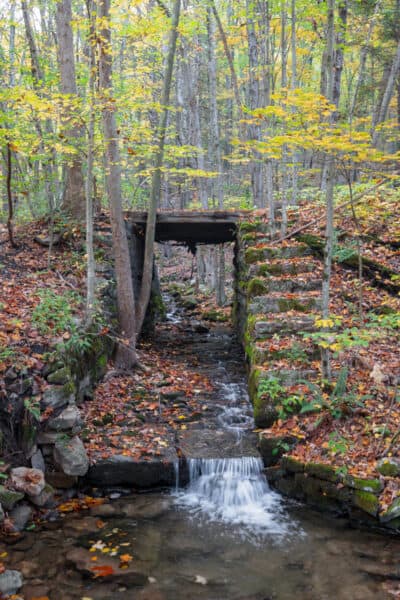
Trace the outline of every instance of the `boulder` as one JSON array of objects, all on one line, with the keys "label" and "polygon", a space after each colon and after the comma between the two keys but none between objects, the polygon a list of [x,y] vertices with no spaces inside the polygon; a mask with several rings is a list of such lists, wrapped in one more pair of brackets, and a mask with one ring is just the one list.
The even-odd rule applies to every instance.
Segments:
[{"label": "boulder", "polygon": [[61,386],[52,386],[45,390],[41,402],[41,406],[42,410],[49,408],[56,409],[66,405],[70,404],[74,401],[75,395],[75,390],[71,388],[67,385]]},{"label": "boulder", "polygon": [[22,587],[23,583],[23,579],[21,573],[15,570],[5,570],[0,576],[0,593],[5,596],[16,594],[18,590]]},{"label": "boulder", "polygon": [[43,472],[38,469],[22,467],[18,467],[11,470],[11,481],[14,488],[16,490],[32,496],[35,496],[41,493],[45,486],[45,481]]},{"label": "boulder", "polygon": [[1,485],[0,486],[0,502],[3,508],[7,510],[7,511],[12,510],[16,503],[24,498],[24,493],[18,492],[13,491],[8,489]]},{"label": "boulder", "polygon": [[137,560],[133,561],[122,568],[118,557],[107,556],[102,565],[98,565],[92,561],[93,553],[83,548],[74,548],[67,553],[66,558],[67,562],[73,565],[77,571],[86,576],[97,577],[102,568],[107,571],[101,576],[101,582],[114,582],[129,586],[142,586],[148,582],[148,574],[145,567],[142,571]]},{"label": "boulder", "polygon": [[58,416],[51,418],[47,421],[47,427],[53,430],[58,431],[62,431],[67,430],[72,428],[81,420],[80,413],[78,409],[75,405],[71,405],[62,410],[62,411]]},{"label": "boulder", "polygon": [[89,460],[84,446],[79,437],[76,436],[67,440],[59,440],[55,443],[54,450],[54,459],[65,474],[73,476],[84,476],[87,472],[89,468]]}]

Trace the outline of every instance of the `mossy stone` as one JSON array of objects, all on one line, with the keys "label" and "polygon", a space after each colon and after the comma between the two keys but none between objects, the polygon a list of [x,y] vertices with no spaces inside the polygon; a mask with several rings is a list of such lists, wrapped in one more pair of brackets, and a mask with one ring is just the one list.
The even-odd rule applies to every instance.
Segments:
[{"label": "mossy stone", "polygon": [[252,264],[263,260],[264,256],[263,254],[263,250],[258,248],[247,248],[245,252],[244,259],[245,262],[248,266],[248,264]]},{"label": "mossy stone", "polygon": [[265,466],[267,467],[276,465],[279,461],[282,455],[295,445],[297,439],[292,436],[276,436],[259,434],[258,447]]},{"label": "mossy stone", "polygon": [[323,480],[331,482],[336,483],[340,481],[340,476],[337,472],[335,467],[333,466],[322,463],[314,463],[310,462],[305,465],[305,470],[308,474]]},{"label": "mossy stone", "polygon": [[189,310],[192,310],[196,308],[198,304],[198,303],[195,297],[190,296],[183,299],[182,304],[183,307]]},{"label": "mossy stone", "polygon": [[353,504],[368,514],[372,515],[374,517],[378,516],[379,506],[379,500],[376,495],[370,492],[365,491],[361,490],[355,490],[353,497]]},{"label": "mossy stone", "polygon": [[69,368],[65,366],[60,369],[54,371],[48,375],[47,379],[49,383],[56,384],[64,384],[68,383],[71,379],[71,372]]},{"label": "mossy stone", "polygon": [[386,457],[379,460],[376,466],[377,471],[384,476],[393,477],[400,476],[400,459],[391,457]]},{"label": "mossy stone", "polygon": [[263,428],[267,428],[271,426],[278,418],[278,414],[276,409],[274,405],[272,404],[270,399],[257,397],[254,402],[254,420],[257,427]]},{"label": "mossy stone", "polygon": [[12,510],[17,503],[24,498],[24,493],[18,492],[13,491],[8,489],[1,485],[0,486],[0,503],[7,511]]},{"label": "mossy stone", "polygon": [[383,490],[383,486],[382,482],[378,479],[364,479],[351,476],[347,475],[344,479],[344,484],[352,488],[373,493],[378,494]]},{"label": "mossy stone", "polygon": [[248,297],[251,297],[263,295],[267,293],[268,293],[268,287],[266,283],[266,282],[259,278],[253,278],[248,282],[247,287],[247,293]]},{"label": "mossy stone", "polygon": [[392,503],[386,511],[380,515],[380,521],[384,523],[387,523],[394,520],[399,518],[400,516],[400,497],[397,497]]},{"label": "mossy stone", "polygon": [[288,456],[283,456],[281,462],[281,467],[285,470],[291,473],[301,473],[304,471],[305,465],[304,463],[292,457]]}]

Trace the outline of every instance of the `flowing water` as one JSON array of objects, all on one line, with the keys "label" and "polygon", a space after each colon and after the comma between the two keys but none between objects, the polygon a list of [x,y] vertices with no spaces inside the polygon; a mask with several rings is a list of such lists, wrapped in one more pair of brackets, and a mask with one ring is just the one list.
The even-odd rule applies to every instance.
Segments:
[{"label": "flowing water", "polygon": [[[399,580],[400,544],[398,540],[352,529],[347,521],[323,516],[295,503],[289,502],[270,489],[262,471],[262,463],[256,449],[251,410],[246,393],[244,368],[241,353],[229,329],[222,327],[206,335],[198,335],[190,324],[179,323],[174,313],[174,327],[181,327],[181,335],[160,332],[159,344],[168,343],[171,351],[177,350],[176,359],[188,364],[195,357],[195,368],[207,373],[216,384],[215,391],[204,397],[210,407],[207,420],[191,424],[195,442],[188,460],[189,483],[185,488],[163,493],[124,496],[125,490],[112,490],[117,499],[106,507],[96,507],[82,515],[68,515],[59,521],[46,523],[40,533],[29,532],[11,545],[0,544],[0,553],[7,552],[7,566],[23,571],[26,583],[21,596],[26,600],[43,597],[55,600],[287,600],[378,600],[400,596]],[[129,568],[117,577],[90,578],[90,567],[106,565],[114,553],[132,556]]]}]

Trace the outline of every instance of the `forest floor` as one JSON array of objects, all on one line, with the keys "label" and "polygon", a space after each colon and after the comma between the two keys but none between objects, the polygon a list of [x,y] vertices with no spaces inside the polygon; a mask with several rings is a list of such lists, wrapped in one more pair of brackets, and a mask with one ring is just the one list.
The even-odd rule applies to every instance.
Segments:
[{"label": "forest floor", "polygon": [[[400,457],[400,411],[399,378],[400,373],[399,328],[400,297],[396,287],[400,279],[400,227],[395,195],[375,192],[365,198],[355,226],[350,207],[338,211],[337,224],[341,240],[353,250],[360,240],[363,254],[391,270],[387,276],[378,275],[374,282],[364,277],[361,296],[357,272],[336,261],[333,269],[331,311],[338,323],[338,335],[329,341],[333,354],[332,365],[336,373],[348,368],[344,394],[335,397],[335,391],[323,391],[319,399],[313,398],[316,410],[298,415],[287,406],[271,431],[277,434],[295,433],[302,439],[291,454],[306,461],[333,462],[357,476],[376,476],[376,460],[383,456]],[[81,230],[76,229],[64,243],[53,248],[50,263],[47,249],[33,240],[38,235],[45,235],[46,227],[44,221],[17,228],[15,237],[18,247],[12,249],[6,239],[6,230],[0,231],[1,264],[0,277],[0,395],[4,386],[4,375],[10,367],[27,368],[35,378],[35,396],[40,398],[47,385],[42,373],[48,351],[69,338],[68,319],[81,316],[84,306],[81,295],[85,285],[85,261]],[[165,445],[166,427],[183,429],[207,408],[198,399],[211,390],[213,384],[204,373],[196,373],[195,365],[187,365],[175,359],[180,347],[161,346],[150,340],[139,345],[140,360],[151,368],[151,374],[137,371],[126,377],[107,377],[98,387],[92,402],[85,405],[87,449],[92,462],[116,453],[138,458],[160,456]],[[304,232],[323,235],[323,205],[305,205],[289,214],[295,230],[311,222]],[[184,282],[187,293],[194,294],[190,277],[192,262],[189,253],[183,261],[181,250],[164,270],[164,279]],[[196,306],[190,316],[202,326],[215,327],[215,323],[204,321],[204,314],[215,310],[214,301],[208,293],[197,297]],[[52,302],[45,304],[50,294],[62,297],[68,320],[48,313]],[[398,492],[396,478],[386,484],[387,505]],[[172,398],[167,408],[163,407],[163,422],[154,416],[160,414],[160,389],[163,396]],[[228,318],[230,306],[214,311],[214,318]],[[135,427],[135,435],[127,435],[124,426],[128,418]],[[277,349],[283,341],[278,337],[269,343]],[[304,399],[310,400],[310,390],[303,389]],[[185,403],[172,400],[185,395]],[[304,341],[313,345],[315,339]],[[114,416],[110,420],[110,406]]]}]

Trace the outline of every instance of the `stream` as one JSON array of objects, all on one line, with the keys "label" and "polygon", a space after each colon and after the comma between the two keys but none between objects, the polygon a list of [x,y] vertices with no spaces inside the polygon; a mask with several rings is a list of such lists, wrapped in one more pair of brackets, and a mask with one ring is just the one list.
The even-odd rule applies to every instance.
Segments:
[{"label": "stream", "polygon": [[[190,321],[179,319],[172,310],[167,325],[163,325],[157,335],[157,342],[175,348],[176,360],[187,362],[195,359],[196,368],[208,373],[215,384],[215,390],[206,399],[212,407],[206,420],[193,424],[191,431],[197,440],[188,459],[189,485],[180,489],[178,472],[176,489],[160,493],[133,494],[123,489],[112,490],[114,499],[110,504],[94,506],[83,513],[65,515],[63,519],[44,524],[41,531],[26,533],[12,544],[0,543],[0,554],[7,551],[7,567],[21,570],[25,583],[19,597],[30,600],[46,597],[50,600],[244,600],[371,600],[400,597],[399,578],[400,540],[352,529],[347,521],[323,515],[285,499],[270,488],[263,474],[263,466],[257,450],[242,354],[228,325],[220,324],[211,327],[209,332],[198,332]],[[90,576],[91,566],[102,567],[112,557],[123,552],[130,556],[129,565],[121,574],[94,578]]]}]

